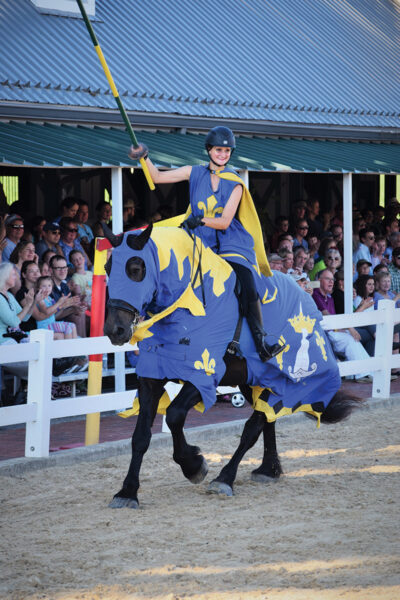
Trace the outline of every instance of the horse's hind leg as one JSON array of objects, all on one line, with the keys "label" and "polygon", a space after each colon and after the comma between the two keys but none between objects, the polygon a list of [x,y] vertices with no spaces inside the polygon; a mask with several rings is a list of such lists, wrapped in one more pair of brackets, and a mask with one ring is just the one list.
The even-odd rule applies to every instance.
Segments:
[{"label": "horse's hind leg", "polygon": [[198,447],[189,445],[186,440],[183,430],[184,424],[189,410],[202,400],[199,391],[191,383],[186,382],[179,393],[168,408],[166,414],[166,421],[172,435],[173,441],[173,458],[176,463],[179,464],[185,477],[195,484],[200,483],[205,477],[208,471],[208,466]]},{"label": "horse's hind leg", "polygon": [[251,478],[254,481],[265,483],[270,482],[271,480],[277,480],[283,472],[280,462],[278,452],[277,453],[276,441],[275,422],[268,423],[266,420],[263,428],[264,448],[262,463],[259,468],[252,471]]},{"label": "horse's hind leg", "polygon": [[132,436],[132,455],[128,473],[124,481],[122,489],[115,495],[109,506],[111,508],[138,508],[139,504],[137,494],[139,487],[139,474],[143,458],[149,446],[151,438],[151,429],[156,413],[159,401],[164,391],[164,385],[165,381],[161,380],[146,378],[139,378],[139,400],[140,406],[138,418],[134,432]]},{"label": "horse's hind leg", "polygon": [[229,462],[223,468],[217,478],[212,481],[209,486],[209,492],[214,493],[223,494],[229,496],[233,496],[233,484],[235,480],[240,462],[245,454],[257,441],[264,427],[265,421],[265,417],[264,413],[258,411],[254,411],[250,418],[246,421],[241,437],[239,445]]}]

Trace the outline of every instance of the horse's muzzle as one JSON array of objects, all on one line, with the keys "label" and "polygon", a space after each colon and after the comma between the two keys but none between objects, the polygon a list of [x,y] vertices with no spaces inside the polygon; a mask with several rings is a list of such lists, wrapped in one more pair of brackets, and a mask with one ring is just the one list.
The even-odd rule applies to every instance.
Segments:
[{"label": "horse's muzzle", "polygon": [[110,341],[115,345],[122,345],[130,341],[139,320],[139,312],[133,307],[125,301],[114,299],[110,299],[107,304],[107,316],[104,327],[104,334],[109,337]]}]

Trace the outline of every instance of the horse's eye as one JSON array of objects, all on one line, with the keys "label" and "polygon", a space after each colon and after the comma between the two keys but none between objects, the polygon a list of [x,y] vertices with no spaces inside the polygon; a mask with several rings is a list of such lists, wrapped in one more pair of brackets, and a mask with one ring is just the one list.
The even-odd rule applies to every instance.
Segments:
[{"label": "horse's eye", "polygon": [[125,269],[127,276],[132,280],[138,282],[142,281],[144,279],[146,272],[146,267],[144,262],[142,258],[138,257],[132,257],[127,261]]},{"label": "horse's eye", "polygon": [[105,265],[105,270],[108,276],[110,276],[112,265],[112,256],[110,256],[110,257],[107,261]]}]

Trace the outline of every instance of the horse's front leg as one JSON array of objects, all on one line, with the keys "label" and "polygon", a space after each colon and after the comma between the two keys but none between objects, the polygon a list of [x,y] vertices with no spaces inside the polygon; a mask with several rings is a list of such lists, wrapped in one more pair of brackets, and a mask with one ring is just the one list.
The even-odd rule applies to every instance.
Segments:
[{"label": "horse's front leg", "polygon": [[241,437],[239,445],[229,462],[223,468],[217,478],[212,481],[209,486],[209,492],[231,496],[233,495],[233,484],[235,480],[240,462],[245,454],[257,441],[263,429],[265,422],[265,414],[258,411],[254,411],[250,418],[246,421]]},{"label": "horse's front leg", "polygon": [[275,422],[268,423],[266,420],[263,430],[264,448],[262,463],[259,468],[252,471],[251,478],[254,481],[265,483],[271,482],[271,480],[277,480],[283,472],[280,462],[279,456],[277,451],[276,440]]},{"label": "horse's front leg", "polygon": [[139,378],[139,403],[140,405],[138,418],[134,432],[132,436],[132,455],[128,473],[123,483],[123,487],[114,497],[109,506],[111,508],[138,508],[139,504],[137,494],[139,487],[139,474],[143,458],[149,446],[151,438],[151,428],[155,418],[159,401],[164,391],[164,380],[160,380],[147,378]]},{"label": "horse's front leg", "polygon": [[179,393],[168,408],[166,412],[166,421],[168,426],[171,431],[173,442],[173,459],[180,466],[185,477],[195,484],[200,483],[205,477],[208,471],[208,466],[198,447],[189,445],[186,440],[183,430],[184,424],[188,413],[191,408],[201,401],[201,396],[198,390],[191,383],[186,382]]}]

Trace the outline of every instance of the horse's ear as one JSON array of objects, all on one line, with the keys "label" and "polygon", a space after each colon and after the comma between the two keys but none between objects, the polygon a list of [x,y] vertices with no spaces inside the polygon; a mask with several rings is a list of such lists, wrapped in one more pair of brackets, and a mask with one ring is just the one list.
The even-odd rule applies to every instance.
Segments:
[{"label": "horse's ear", "polygon": [[123,234],[117,235],[115,235],[105,222],[101,222],[101,224],[104,234],[105,238],[110,242],[113,247],[115,247],[119,246],[122,242],[123,238]]},{"label": "horse's ear", "polygon": [[126,241],[129,247],[134,250],[142,250],[143,248],[150,238],[153,226],[151,223],[140,235],[134,235],[132,234],[128,236]]}]

